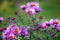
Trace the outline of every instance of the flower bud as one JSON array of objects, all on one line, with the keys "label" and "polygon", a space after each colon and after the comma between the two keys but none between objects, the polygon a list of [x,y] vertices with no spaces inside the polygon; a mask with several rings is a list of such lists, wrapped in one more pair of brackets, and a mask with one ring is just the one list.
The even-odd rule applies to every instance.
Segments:
[{"label": "flower bud", "polygon": [[39,19],[43,19],[43,16],[40,16]]},{"label": "flower bud", "polygon": [[50,36],[53,37],[56,35],[52,33],[51,32]]},{"label": "flower bud", "polygon": [[0,30],[1,33],[3,31],[1,27]]},{"label": "flower bud", "polygon": [[15,20],[14,16],[13,18],[12,16],[11,20]]},{"label": "flower bud", "polygon": [[16,15],[18,15],[18,12],[16,11],[13,13]]}]

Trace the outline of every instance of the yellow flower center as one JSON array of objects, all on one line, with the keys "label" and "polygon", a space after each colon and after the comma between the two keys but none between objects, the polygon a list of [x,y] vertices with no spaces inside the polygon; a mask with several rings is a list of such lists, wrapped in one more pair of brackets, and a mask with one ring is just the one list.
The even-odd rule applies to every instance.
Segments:
[{"label": "yellow flower center", "polygon": [[11,35],[11,36],[8,37],[11,39],[15,38]]},{"label": "yellow flower center", "polygon": [[15,29],[14,32],[17,33],[18,31],[18,29]]},{"label": "yellow flower center", "polygon": [[28,10],[28,13],[31,13],[32,11],[33,10]]},{"label": "yellow flower center", "polygon": [[35,6],[35,4],[31,3],[33,4],[30,4],[31,7]]},{"label": "yellow flower center", "polygon": [[58,24],[58,21],[54,21],[53,24]]}]

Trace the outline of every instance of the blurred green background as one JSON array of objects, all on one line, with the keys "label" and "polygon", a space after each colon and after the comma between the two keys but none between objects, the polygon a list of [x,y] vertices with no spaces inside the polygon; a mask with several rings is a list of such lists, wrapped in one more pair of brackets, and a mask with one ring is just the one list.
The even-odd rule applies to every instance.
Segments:
[{"label": "blurred green background", "polygon": [[60,19],[60,0],[0,0],[0,18],[2,15],[5,19],[9,16],[12,17],[16,17],[17,18],[14,14],[15,11],[18,11],[19,15],[23,17],[21,18],[23,18],[25,23],[28,24],[27,20],[27,16],[23,13],[25,12],[20,9],[20,5],[25,4],[29,2],[30,2],[34,1],[39,2],[40,6],[43,10],[42,12],[38,13],[38,16],[42,15],[44,18],[44,20],[48,20],[54,18]]}]

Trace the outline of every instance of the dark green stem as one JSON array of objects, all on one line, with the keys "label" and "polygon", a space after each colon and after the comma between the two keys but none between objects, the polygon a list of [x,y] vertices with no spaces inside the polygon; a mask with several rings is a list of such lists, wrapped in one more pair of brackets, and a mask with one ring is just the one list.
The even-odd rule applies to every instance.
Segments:
[{"label": "dark green stem", "polygon": [[24,36],[22,36],[22,40],[24,40]]},{"label": "dark green stem", "polygon": [[30,31],[30,35],[29,33],[30,37],[29,40],[31,40],[31,28]]},{"label": "dark green stem", "polygon": [[19,16],[18,17],[19,19],[22,24],[25,25],[22,18]]}]

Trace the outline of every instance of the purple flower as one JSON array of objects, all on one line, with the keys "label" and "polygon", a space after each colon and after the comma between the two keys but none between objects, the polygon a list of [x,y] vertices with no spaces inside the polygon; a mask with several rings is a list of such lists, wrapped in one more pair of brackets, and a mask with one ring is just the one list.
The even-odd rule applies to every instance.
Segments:
[{"label": "purple flower", "polygon": [[8,26],[7,29],[2,32],[2,38],[8,40],[14,40],[14,39],[16,35],[16,34],[20,34],[21,30],[20,31],[20,27],[19,27],[14,24],[12,24]]},{"label": "purple flower", "polygon": [[14,40],[15,36],[14,34],[10,33],[11,34],[7,35],[7,40]]},{"label": "purple flower", "polygon": [[50,36],[53,37],[56,35],[53,33],[51,33]]},{"label": "purple flower", "polygon": [[38,7],[34,8],[36,13],[42,12],[42,9],[40,8],[36,8]]},{"label": "purple flower", "polygon": [[52,26],[50,27],[55,28],[57,28],[55,27],[59,24],[59,20],[57,19],[52,19],[51,18],[50,23]]},{"label": "purple flower", "polygon": [[41,28],[42,24],[41,25],[40,23],[36,25],[36,27]]},{"label": "purple flower", "polygon": [[21,33],[22,36],[28,36],[28,32],[27,28],[22,28]]},{"label": "purple flower", "polygon": [[44,24],[43,22],[42,27],[45,31],[48,27],[45,22]]},{"label": "purple flower", "polygon": [[56,31],[60,31],[60,20],[58,25],[57,23],[56,29],[58,30]]},{"label": "purple flower", "polygon": [[34,9],[32,8],[26,8],[25,12],[27,12],[25,13],[29,15],[36,14]]},{"label": "purple flower", "polygon": [[8,26],[7,29],[7,30],[11,30],[15,25],[16,24],[12,24]]},{"label": "purple flower", "polygon": [[24,4],[19,7],[23,10],[27,9],[26,8],[26,5]]},{"label": "purple flower", "polygon": [[19,34],[21,32],[21,28],[17,26],[15,26],[15,27],[11,29],[11,32],[14,34]]},{"label": "purple flower", "polygon": [[35,2],[28,2],[27,5],[27,7],[35,8],[35,7],[39,8],[39,3]]},{"label": "purple flower", "polygon": [[2,38],[5,39],[6,38],[6,34],[4,33],[2,33]]},{"label": "purple flower", "polygon": [[43,22],[48,26],[50,26],[50,22],[48,21]]},{"label": "purple flower", "polygon": [[[7,33],[6,30],[3,34],[2,32],[2,38],[8,40],[13,40],[15,37],[16,36],[12,33]],[[5,32],[6,32],[6,33],[5,34]]]},{"label": "purple flower", "polygon": [[2,37],[4,40],[7,36],[7,35],[11,33],[11,29],[13,28],[14,24],[9,25],[6,29],[6,30],[3,31],[2,33]]},{"label": "purple flower", "polygon": [[4,29],[0,28],[0,32]]},{"label": "purple flower", "polygon": [[39,7],[39,3],[35,2],[28,2],[27,5],[22,5],[19,7],[23,10],[25,10],[26,14],[30,15],[38,13],[42,11],[41,7],[40,9]]},{"label": "purple flower", "polygon": [[51,19],[50,22],[50,24],[55,25],[56,25],[60,22],[59,21],[58,19]]},{"label": "purple flower", "polygon": [[2,33],[2,38],[5,39],[6,38],[9,33],[10,35],[10,30],[4,30]]},{"label": "purple flower", "polygon": [[0,22],[1,22],[5,19],[3,17],[0,17]]},{"label": "purple flower", "polygon": [[60,31],[60,27],[59,26],[56,28],[59,32]]}]

